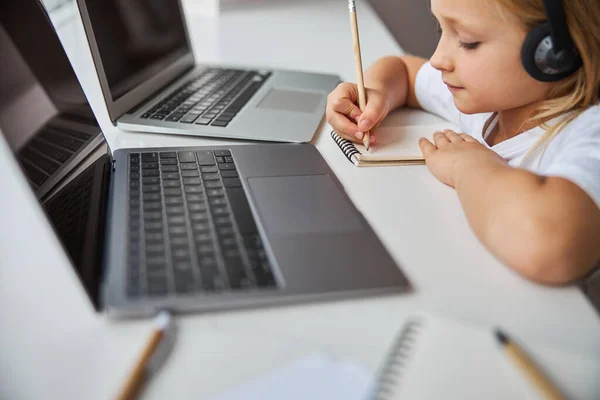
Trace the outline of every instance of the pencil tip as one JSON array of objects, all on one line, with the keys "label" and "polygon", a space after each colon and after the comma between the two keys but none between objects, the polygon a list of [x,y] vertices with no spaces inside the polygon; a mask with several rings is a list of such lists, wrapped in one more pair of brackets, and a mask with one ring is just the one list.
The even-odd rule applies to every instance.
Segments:
[{"label": "pencil tip", "polygon": [[506,345],[509,341],[508,337],[499,329],[495,329],[495,335],[499,342],[500,342],[504,345]]}]

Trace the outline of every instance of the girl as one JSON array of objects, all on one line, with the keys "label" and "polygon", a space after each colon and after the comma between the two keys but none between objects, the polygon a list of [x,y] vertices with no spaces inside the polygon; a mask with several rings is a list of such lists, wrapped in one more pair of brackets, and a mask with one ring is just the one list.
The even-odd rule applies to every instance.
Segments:
[{"label": "girl", "polygon": [[[328,122],[342,137],[359,142],[366,131],[371,131],[372,142],[376,145],[376,128],[389,111],[402,106],[418,107],[438,115],[460,127],[463,132],[435,132],[433,143],[423,138],[419,143],[429,169],[440,181],[455,188],[470,224],[480,241],[503,262],[529,279],[549,284],[565,283],[582,277],[591,272],[600,257],[600,107],[598,100],[600,89],[600,3],[596,0],[562,1],[538,0],[431,0],[431,9],[441,28],[441,35],[437,49],[429,61],[415,57],[387,57],[379,60],[366,71],[365,82],[368,103],[363,113],[358,109],[356,84],[342,83],[329,95],[326,113]],[[552,26],[553,39],[542,40],[549,35],[548,23]]]}]

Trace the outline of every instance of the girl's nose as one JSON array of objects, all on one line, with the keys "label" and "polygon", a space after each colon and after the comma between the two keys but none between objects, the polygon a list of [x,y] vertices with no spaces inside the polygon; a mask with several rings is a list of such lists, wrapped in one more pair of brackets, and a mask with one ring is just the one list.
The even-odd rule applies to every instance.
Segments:
[{"label": "girl's nose", "polygon": [[436,70],[451,72],[454,68],[454,64],[451,57],[450,52],[446,51],[447,46],[444,45],[444,39],[442,38],[438,43],[438,45],[434,53],[430,59],[431,64]]}]

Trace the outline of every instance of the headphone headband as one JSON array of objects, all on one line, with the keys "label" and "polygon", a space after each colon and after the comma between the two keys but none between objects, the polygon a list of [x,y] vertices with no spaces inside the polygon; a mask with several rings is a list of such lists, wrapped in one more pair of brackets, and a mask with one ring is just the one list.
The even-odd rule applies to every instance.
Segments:
[{"label": "headphone headband", "polygon": [[544,9],[550,26],[550,31],[552,39],[554,53],[556,54],[564,50],[569,51],[575,47],[573,43],[567,26],[564,8],[563,5],[562,0],[543,0]]}]

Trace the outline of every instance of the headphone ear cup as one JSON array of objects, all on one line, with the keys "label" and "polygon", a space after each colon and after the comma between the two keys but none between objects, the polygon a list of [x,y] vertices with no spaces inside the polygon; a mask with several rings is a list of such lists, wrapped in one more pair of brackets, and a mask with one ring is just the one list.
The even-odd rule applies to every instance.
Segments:
[{"label": "headphone ear cup", "polygon": [[543,23],[534,27],[534,28],[526,37],[522,47],[521,55],[521,59],[523,66],[530,76],[539,81],[547,82],[556,80],[556,75],[547,74],[541,71],[536,64],[535,57],[536,52],[540,44],[543,40],[551,35],[549,23]]}]

